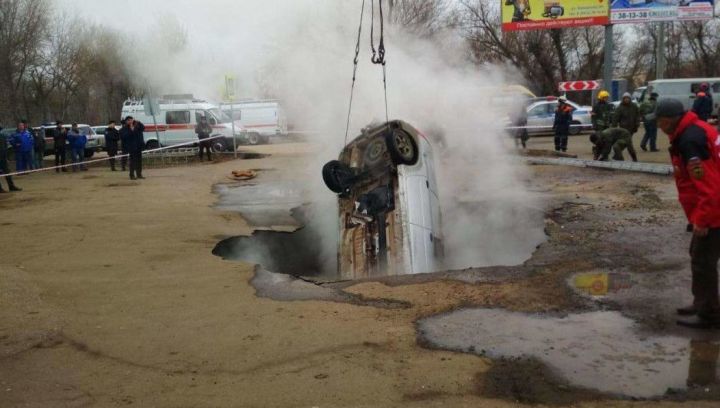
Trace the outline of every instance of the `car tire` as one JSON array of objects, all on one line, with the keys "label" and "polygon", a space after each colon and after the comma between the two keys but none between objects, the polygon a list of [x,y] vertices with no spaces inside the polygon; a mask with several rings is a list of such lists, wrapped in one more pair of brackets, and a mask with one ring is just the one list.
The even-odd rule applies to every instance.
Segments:
[{"label": "car tire", "polygon": [[322,169],[322,177],[327,187],[332,191],[339,194],[347,191],[352,186],[353,182],[354,174],[351,168],[347,165],[337,160],[333,160],[325,164]]},{"label": "car tire", "polygon": [[150,140],[148,141],[147,141],[145,146],[146,148],[146,150],[150,150],[159,148],[160,146],[157,140]]},{"label": "car tire", "polygon": [[254,132],[247,134],[247,138],[248,144],[253,145],[257,145],[261,144],[262,140],[261,134]]},{"label": "car tire", "polygon": [[93,157],[94,153],[94,150],[85,150],[84,153],[84,158],[88,159]]},{"label": "car tire", "polygon": [[419,158],[419,151],[417,143],[411,135],[402,129],[392,129],[386,133],[385,138],[387,149],[394,165],[412,165],[416,164]]},{"label": "car tire", "polygon": [[569,132],[570,135],[576,135],[580,134],[582,129],[580,126],[575,126],[578,125],[582,125],[582,123],[578,121],[573,120],[571,123],[571,126]]},{"label": "car tire", "polygon": [[212,142],[212,150],[219,153],[224,152],[231,150],[232,149],[228,146],[228,142],[224,139],[214,139]]}]

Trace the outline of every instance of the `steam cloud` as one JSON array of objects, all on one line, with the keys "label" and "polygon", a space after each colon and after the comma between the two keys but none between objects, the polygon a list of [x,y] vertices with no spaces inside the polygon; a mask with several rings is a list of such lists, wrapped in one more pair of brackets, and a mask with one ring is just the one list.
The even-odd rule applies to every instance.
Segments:
[{"label": "steam cloud", "polygon": [[[213,3],[213,11],[203,10],[197,18],[190,14],[175,14],[147,31],[152,41],[133,40],[134,71],[158,92],[189,93],[220,100],[223,75],[235,73],[243,97],[275,97],[281,99],[290,119],[297,129],[317,130],[319,151],[307,164],[307,188],[319,203],[330,206],[336,197],[323,185],[320,175],[321,165],[337,156],[343,145],[352,66],[360,7],[360,1],[307,0],[277,1],[245,0],[241,2],[221,0]],[[493,98],[503,97],[500,85],[520,82],[509,66],[488,66],[479,68],[469,62],[462,42],[452,31],[431,40],[415,38],[398,27],[386,25],[389,118],[404,119],[421,130],[442,129],[447,147],[436,155],[448,268],[522,263],[543,239],[541,206],[524,185],[524,168],[507,154],[507,137],[502,128],[504,115],[493,109]],[[365,15],[350,138],[359,134],[359,129],[371,122],[384,120],[385,112],[381,69],[369,63],[369,8]],[[334,213],[325,211],[314,214],[308,227],[321,231],[325,239],[323,254],[334,260],[337,246],[337,220]],[[186,28],[188,44],[167,48]],[[171,11],[187,2],[157,1]],[[196,18],[212,19],[214,26],[197,24]],[[229,23],[237,16],[243,16],[235,26]]]}]

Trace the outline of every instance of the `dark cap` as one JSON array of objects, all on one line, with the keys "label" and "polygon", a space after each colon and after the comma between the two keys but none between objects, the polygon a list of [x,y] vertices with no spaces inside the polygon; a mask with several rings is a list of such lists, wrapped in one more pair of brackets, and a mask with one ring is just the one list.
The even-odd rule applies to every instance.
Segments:
[{"label": "dark cap", "polygon": [[656,111],[656,115],[658,118],[663,117],[677,117],[681,116],[685,113],[685,109],[683,105],[679,100],[672,98],[667,98],[659,101],[657,105]]}]

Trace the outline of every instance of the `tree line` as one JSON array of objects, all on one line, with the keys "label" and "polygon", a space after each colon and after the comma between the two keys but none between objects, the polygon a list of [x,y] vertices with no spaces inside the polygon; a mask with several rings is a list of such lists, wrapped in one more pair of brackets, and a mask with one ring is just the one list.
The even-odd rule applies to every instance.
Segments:
[{"label": "tree line", "polygon": [[24,118],[32,124],[55,120],[103,123],[110,118],[117,119],[119,108],[127,96],[135,92],[129,72],[122,59],[122,35],[112,29],[68,15],[55,12],[47,0],[1,0],[0,7],[0,91],[4,98],[0,98],[0,125],[9,126]]}]

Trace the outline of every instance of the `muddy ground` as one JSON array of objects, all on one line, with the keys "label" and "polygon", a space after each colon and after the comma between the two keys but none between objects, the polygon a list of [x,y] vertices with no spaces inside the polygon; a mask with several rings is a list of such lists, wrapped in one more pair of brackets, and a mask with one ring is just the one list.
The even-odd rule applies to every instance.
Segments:
[{"label": "muddy ground", "polygon": [[[268,272],[246,262],[226,260],[212,254],[218,242],[238,235],[250,236],[255,228],[237,210],[216,208],[218,183],[233,184],[226,178],[232,169],[249,168],[260,170],[254,184],[299,179],[298,168],[313,151],[312,145],[286,144],[258,148],[267,158],[148,170],[148,180],[132,182],[123,175],[95,167],[85,174],[45,174],[18,178],[23,193],[0,196],[2,250],[0,254],[0,407],[158,406],[163,407],[295,407],[460,406],[507,407],[528,404],[594,407],[718,406],[717,337],[675,328],[672,308],[689,301],[688,239],[669,177],[533,165],[528,182],[535,194],[545,197],[547,240],[523,266],[486,268],[359,282],[313,282]],[[636,395],[631,384],[647,385],[654,377],[672,377],[671,385],[689,376],[692,384]],[[605,285],[588,292],[577,273],[597,274]],[[628,382],[624,392],[616,392],[602,361]],[[550,354],[551,341],[566,344],[560,359],[543,359],[543,349]],[[528,321],[528,334],[509,324],[488,325],[488,310],[498,322]],[[574,355],[599,352],[586,367]],[[697,344],[675,350],[662,349],[664,342]],[[687,360],[700,362],[702,376],[680,363]],[[287,230],[288,220],[263,229]],[[580,364],[575,374],[558,360]],[[608,326],[593,325],[595,312]],[[665,376],[652,365],[657,363],[671,375]],[[539,353],[526,352],[540,343]],[[541,331],[550,326],[555,337]],[[568,336],[556,335],[568,326]]]}]

